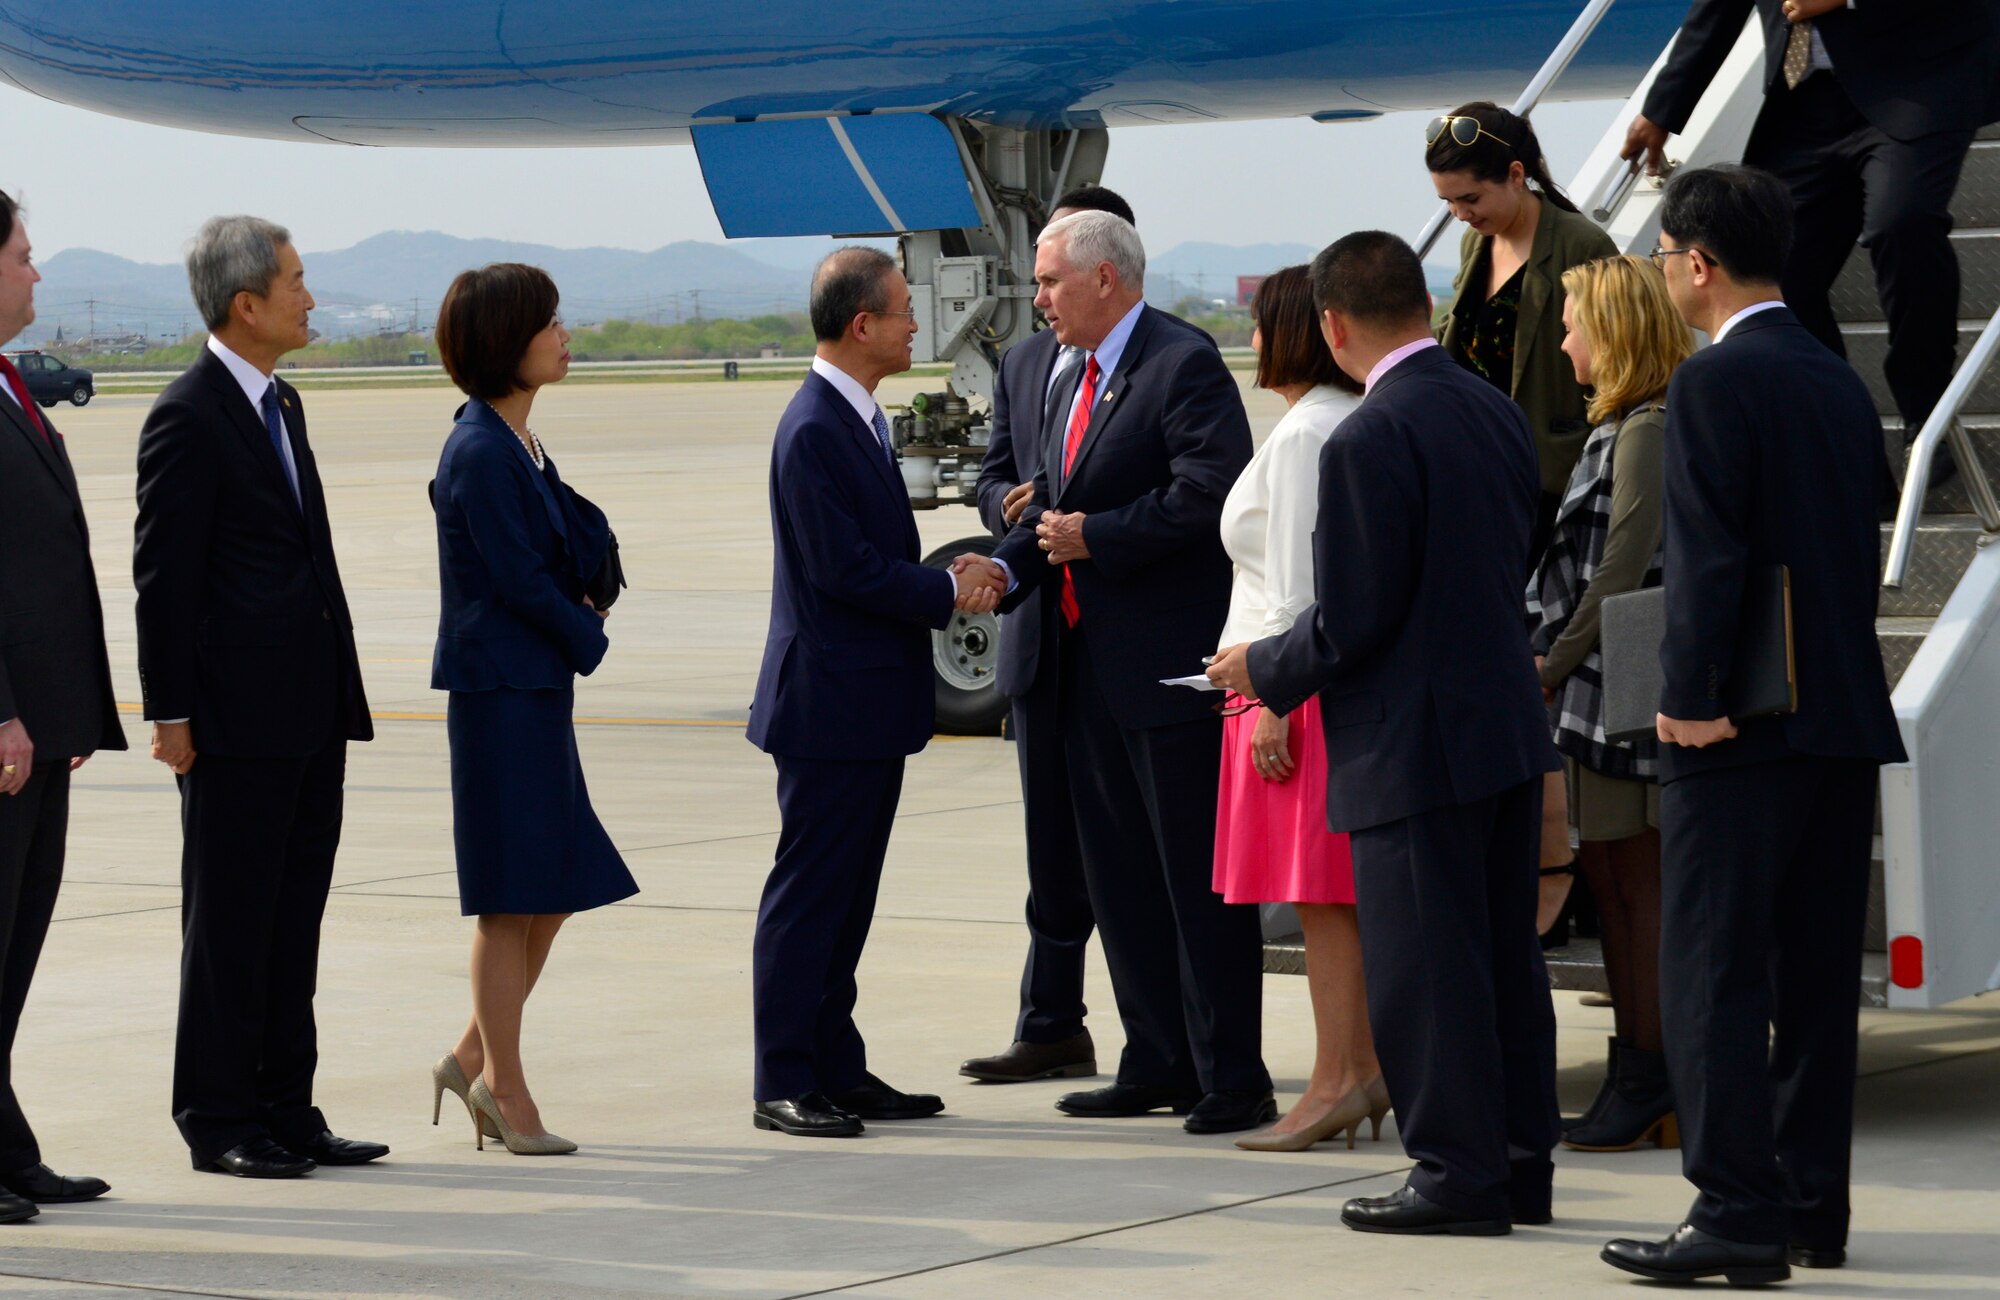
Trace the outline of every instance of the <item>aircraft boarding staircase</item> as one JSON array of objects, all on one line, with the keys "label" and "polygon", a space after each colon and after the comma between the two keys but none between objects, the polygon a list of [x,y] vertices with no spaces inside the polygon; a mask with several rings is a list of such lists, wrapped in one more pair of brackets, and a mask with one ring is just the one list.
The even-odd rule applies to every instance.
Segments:
[{"label": "aircraft boarding staircase", "polygon": [[[2000,531],[1986,471],[2000,469],[2000,364],[1989,364],[2000,347],[2000,125],[1979,132],[1953,202],[1961,280],[1960,374],[1908,459],[1926,464],[1956,411],[1964,439],[1954,442],[1963,471],[1952,483],[1928,495],[1906,489],[1900,523],[1882,527],[1889,580],[1881,592],[1877,634],[1910,762],[1884,768],[1859,1000],[1873,1006],[1930,1007],[2000,986],[2000,744],[2000,546],[1986,546]],[[1617,158],[1624,134],[1665,58],[1665,51],[1584,165],[1570,193],[1630,253],[1646,253],[1657,240],[1660,184],[1634,177]],[[1668,159],[1695,166],[1739,159],[1762,98],[1763,53],[1754,17],[1683,134],[1671,141]],[[1904,436],[1881,371],[1887,340],[1867,251],[1857,247],[1832,292],[1850,360],[1866,381],[1881,413],[1892,466],[1905,467]],[[1577,938],[1546,955],[1557,988],[1603,991],[1606,979],[1596,939]],[[1529,110],[1610,2],[1593,0],[1515,110]],[[1276,936],[1290,916],[1267,915],[1266,971],[1302,973],[1304,952],[1297,935]],[[1423,237],[1434,240],[1449,215],[1441,211]]]}]

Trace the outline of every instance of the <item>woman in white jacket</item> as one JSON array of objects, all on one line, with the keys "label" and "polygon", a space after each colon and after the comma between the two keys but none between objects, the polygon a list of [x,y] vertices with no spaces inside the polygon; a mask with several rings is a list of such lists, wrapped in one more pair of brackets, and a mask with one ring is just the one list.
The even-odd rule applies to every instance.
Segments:
[{"label": "woman in white jacket", "polygon": [[[1326,829],[1326,757],[1316,698],[1284,718],[1232,696],[1226,700],[1214,885],[1228,903],[1294,903],[1304,931],[1318,1050],[1311,1079],[1299,1101],[1271,1129],[1237,1139],[1248,1150],[1300,1150],[1345,1131],[1351,1148],[1361,1119],[1371,1119],[1376,1138],[1388,1104],[1367,1020],[1351,858],[1346,836]],[[1317,510],[1319,453],[1333,430],[1359,402],[1359,387],[1335,366],[1319,330],[1306,267],[1285,268],[1264,280],[1253,303],[1259,386],[1283,395],[1290,408],[1235,483],[1222,510],[1221,538],[1235,565],[1230,611],[1218,645],[1227,646],[1281,634],[1314,602],[1313,535]]]}]

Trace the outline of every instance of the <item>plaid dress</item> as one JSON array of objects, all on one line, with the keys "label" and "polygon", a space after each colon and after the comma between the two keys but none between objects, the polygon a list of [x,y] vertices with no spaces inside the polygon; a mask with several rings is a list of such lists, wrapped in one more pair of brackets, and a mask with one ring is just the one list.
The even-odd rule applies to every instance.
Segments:
[{"label": "plaid dress", "polygon": [[[1536,655],[1546,655],[1576,612],[1603,555],[1610,527],[1613,453],[1622,423],[1641,411],[1662,409],[1656,404],[1627,412],[1595,429],[1586,442],[1561,503],[1549,548],[1526,594],[1528,618],[1535,627],[1532,639]],[[1657,779],[1657,741],[1611,742],[1603,728],[1602,648],[1594,647],[1557,689],[1552,716],[1556,748],[1582,765],[1609,777],[1651,782]],[[1657,551],[1650,561],[1640,587],[1655,587],[1661,583],[1661,557]]]}]

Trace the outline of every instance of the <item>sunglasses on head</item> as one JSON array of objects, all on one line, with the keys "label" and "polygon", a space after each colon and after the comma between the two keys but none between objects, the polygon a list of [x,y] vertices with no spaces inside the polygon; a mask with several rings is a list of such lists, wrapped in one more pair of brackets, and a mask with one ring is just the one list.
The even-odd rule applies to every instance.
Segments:
[{"label": "sunglasses on head", "polygon": [[1462,115],[1441,115],[1430,120],[1425,127],[1425,141],[1427,148],[1435,145],[1448,130],[1453,142],[1462,147],[1470,147],[1482,135],[1512,152],[1513,146],[1492,133],[1485,131],[1476,117]]}]

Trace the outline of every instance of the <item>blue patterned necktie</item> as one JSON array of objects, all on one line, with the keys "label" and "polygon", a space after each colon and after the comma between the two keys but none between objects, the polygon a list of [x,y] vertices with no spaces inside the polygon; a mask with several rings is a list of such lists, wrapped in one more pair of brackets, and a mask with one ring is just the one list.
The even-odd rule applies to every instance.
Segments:
[{"label": "blue patterned necktie", "polygon": [[275,381],[271,382],[262,399],[261,407],[268,434],[281,469],[290,485],[296,506],[302,511],[302,499],[297,479],[286,454],[285,442],[286,438]]},{"label": "blue patterned necktie", "polygon": [[887,458],[893,464],[895,459],[888,424],[879,406],[874,413],[872,422],[874,431]]}]

